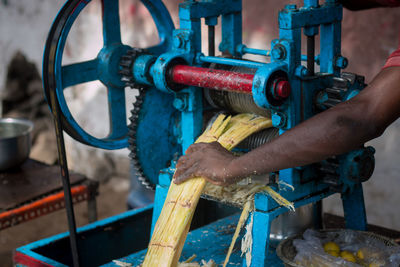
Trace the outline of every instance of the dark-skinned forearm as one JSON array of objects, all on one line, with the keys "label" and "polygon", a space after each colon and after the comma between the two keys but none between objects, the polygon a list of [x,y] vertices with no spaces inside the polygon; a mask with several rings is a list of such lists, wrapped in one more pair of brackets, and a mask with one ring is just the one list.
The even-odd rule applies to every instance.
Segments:
[{"label": "dark-skinned forearm", "polygon": [[[353,99],[319,114],[302,123],[270,142],[234,160],[231,165],[235,177],[245,177],[252,173],[262,174],[287,168],[306,165],[323,160],[333,155],[338,155],[359,147],[368,141],[382,134],[385,128],[398,117],[400,112],[393,100],[391,101],[389,95],[383,96],[384,92],[398,92],[400,88],[400,67],[383,70],[366,89]],[[400,100],[400,94],[392,95],[395,99]]]},{"label": "dark-skinned forearm", "polygon": [[[363,123],[357,122],[357,117],[362,118],[353,114],[349,116],[351,107],[344,104],[314,117],[280,136],[273,141],[235,160],[235,166],[245,167],[255,174],[260,174],[287,168],[306,165],[318,161],[322,160],[330,156],[340,154],[358,147],[371,138],[373,131],[366,122]],[[268,169],[264,168],[268,165]]]},{"label": "dark-skinned forearm", "polygon": [[345,7],[350,10],[354,11],[380,7],[384,7],[385,6],[381,3],[376,2],[378,1],[372,0],[340,0],[339,2]]}]

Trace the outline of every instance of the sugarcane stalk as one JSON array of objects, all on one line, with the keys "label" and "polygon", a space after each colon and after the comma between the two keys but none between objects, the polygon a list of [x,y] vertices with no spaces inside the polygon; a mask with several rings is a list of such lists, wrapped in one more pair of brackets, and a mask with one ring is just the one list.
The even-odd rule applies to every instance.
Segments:
[{"label": "sugarcane stalk", "polygon": [[[206,179],[203,177],[196,177],[178,185],[174,183],[171,183],[163,208],[155,226],[153,234],[142,267],[164,266],[176,266],[181,254],[195,209],[206,184]],[[266,118],[251,114],[241,114],[231,118],[224,115],[218,116],[214,123],[200,136],[196,142],[212,142],[217,141],[226,149],[230,150],[248,136],[258,131],[272,126],[271,119]]]}]

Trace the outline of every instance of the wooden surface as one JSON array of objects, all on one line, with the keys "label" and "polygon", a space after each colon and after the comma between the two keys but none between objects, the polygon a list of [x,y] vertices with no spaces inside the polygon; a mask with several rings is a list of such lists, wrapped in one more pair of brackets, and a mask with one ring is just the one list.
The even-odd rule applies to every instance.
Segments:
[{"label": "wooden surface", "polygon": [[[8,210],[19,206],[28,202],[33,201],[47,195],[62,190],[62,184],[60,170],[59,165],[51,166],[29,159],[24,164],[17,168],[4,172],[0,172],[0,211]],[[70,173],[70,180],[72,185],[82,182],[86,179],[85,176],[77,174]]]}]

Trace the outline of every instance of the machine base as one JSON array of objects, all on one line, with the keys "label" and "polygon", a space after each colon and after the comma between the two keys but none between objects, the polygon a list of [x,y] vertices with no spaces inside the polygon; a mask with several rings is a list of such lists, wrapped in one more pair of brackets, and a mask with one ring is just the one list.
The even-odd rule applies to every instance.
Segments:
[{"label": "machine base", "polygon": [[[151,205],[143,209],[130,211],[83,227],[78,229],[80,254],[82,266],[119,266],[112,260],[117,260],[137,266],[143,261],[149,239],[152,211],[153,207]],[[213,259],[219,266],[223,263],[240,215],[234,214],[192,231],[188,235],[181,257],[182,262],[194,254],[198,255],[194,261],[200,262],[202,259],[206,261]],[[67,233],[64,233],[32,243],[17,249],[13,260],[17,266],[71,266],[71,261]],[[228,266],[241,266],[243,261],[240,249],[241,235],[236,244]],[[266,260],[265,266],[284,266],[273,251],[277,244],[271,244],[271,252]]]}]

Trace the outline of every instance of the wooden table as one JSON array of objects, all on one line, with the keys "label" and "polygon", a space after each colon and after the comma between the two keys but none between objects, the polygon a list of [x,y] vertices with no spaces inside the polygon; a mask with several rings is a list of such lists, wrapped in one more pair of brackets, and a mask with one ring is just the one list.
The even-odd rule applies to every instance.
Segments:
[{"label": "wooden table", "polygon": [[[24,164],[17,168],[0,173],[0,230],[1,230],[64,208],[64,194],[62,190],[62,184],[60,176],[60,166],[50,166],[40,162],[28,159]],[[70,176],[72,197],[73,197],[73,203],[88,201],[88,217],[90,223],[97,219],[96,198],[98,191],[98,182],[89,180],[83,175],[71,172]]]}]

